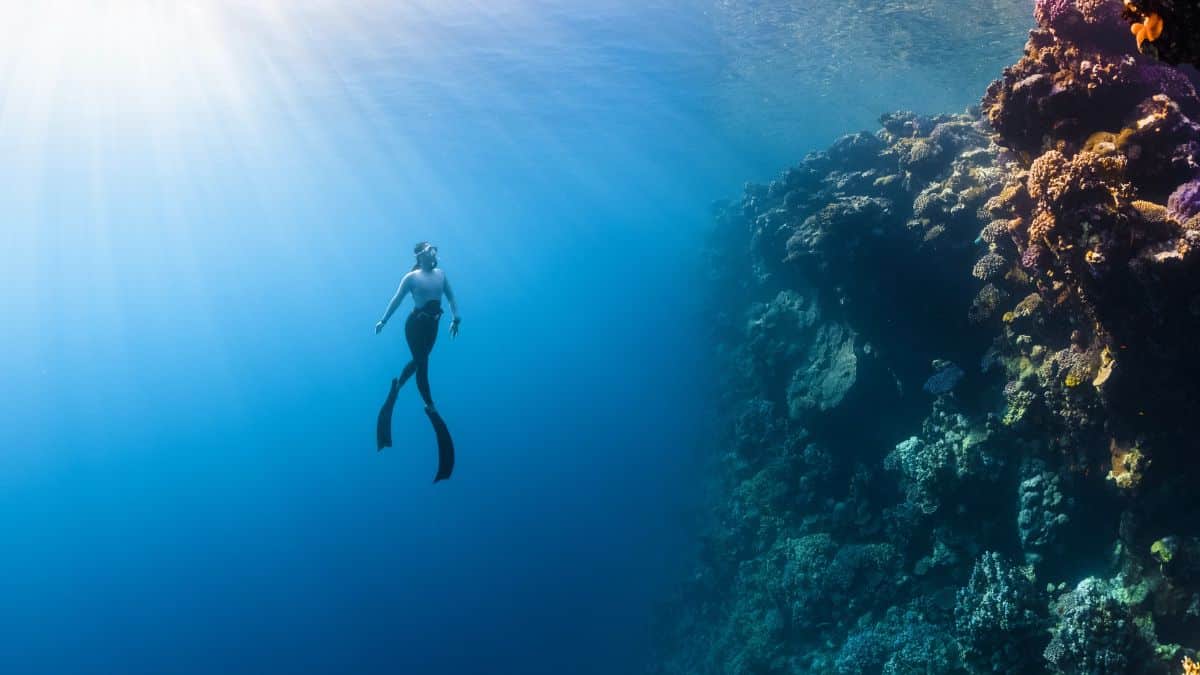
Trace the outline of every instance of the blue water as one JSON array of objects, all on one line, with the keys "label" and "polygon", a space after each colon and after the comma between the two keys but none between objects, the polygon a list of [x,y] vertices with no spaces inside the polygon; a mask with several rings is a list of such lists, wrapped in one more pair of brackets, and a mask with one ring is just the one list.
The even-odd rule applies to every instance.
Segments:
[{"label": "blue water", "polygon": [[[468,2],[195,3],[178,9],[129,1],[9,11],[0,31],[0,375],[0,671],[8,673],[614,673],[639,671],[648,655],[652,610],[669,594],[690,553],[711,401],[697,255],[712,203],[892,108],[958,109],[975,101],[988,77],[954,90],[929,72],[961,78],[954,66],[920,58],[891,72],[860,64],[790,89],[776,87],[805,68],[745,63],[773,44],[795,47],[795,34],[729,18],[732,3],[532,0]],[[399,319],[378,337],[372,329],[422,239],[435,241],[465,317],[457,341],[443,332],[432,358],[432,390],[459,446],[455,477],[434,486],[435,441],[412,385],[402,392],[395,416],[396,447],[376,454],[373,425],[389,381],[408,358]],[[815,44],[792,59],[827,59],[829,45]]]}]

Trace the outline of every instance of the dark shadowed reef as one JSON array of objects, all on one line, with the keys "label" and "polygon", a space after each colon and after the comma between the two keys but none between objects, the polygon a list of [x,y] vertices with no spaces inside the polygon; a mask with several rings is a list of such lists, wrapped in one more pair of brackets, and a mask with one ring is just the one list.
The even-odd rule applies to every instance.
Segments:
[{"label": "dark shadowed reef", "polygon": [[980,107],[955,115],[884,114],[878,131],[847,136],[764,185],[748,185],[741,201],[719,205],[707,260],[720,384],[721,453],[711,522],[694,573],[662,616],[655,673],[1178,673],[1200,646],[1200,498],[1195,471],[1200,442],[1200,124],[1196,71],[1166,63],[1186,60],[1186,42],[1168,14],[1163,51],[1184,56],[1158,61],[1150,39],[1140,52],[1128,24],[1151,20],[1114,0],[1041,0],[1024,56],[989,87]]}]

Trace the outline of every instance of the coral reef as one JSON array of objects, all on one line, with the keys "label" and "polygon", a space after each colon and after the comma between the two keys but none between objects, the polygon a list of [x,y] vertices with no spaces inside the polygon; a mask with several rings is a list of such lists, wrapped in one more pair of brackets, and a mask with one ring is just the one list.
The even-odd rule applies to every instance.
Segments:
[{"label": "coral reef", "polygon": [[1123,602],[1118,588],[1103,580],[1090,577],[1080,582],[1075,589],[1059,598],[1054,607],[1059,620],[1052,632],[1051,640],[1043,653],[1054,672],[1070,675],[1109,675],[1143,673],[1152,662],[1152,641],[1148,640],[1130,608]]},{"label": "coral reef", "polygon": [[1039,655],[1045,645],[1044,628],[1049,622],[1044,601],[1036,590],[1031,577],[1032,569],[1021,569],[1009,563],[997,552],[987,552],[976,561],[967,585],[958,591],[955,609],[955,633],[964,661],[973,672],[1028,672],[1037,668]]},{"label": "coral reef", "polygon": [[936,616],[937,610],[922,607],[918,602],[908,606],[889,608],[880,619],[865,615],[851,632],[837,654],[831,667],[824,663],[813,664],[821,672],[834,672],[840,675],[865,675],[869,673],[881,673],[885,675],[914,675],[920,673],[959,673],[963,672],[959,654],[951,634],[947,633]]},{"label": "coral reef", "polygon": [[1045,552],[1057,542],[1059,532],[1071,522],[1068,510],[1071,505],[1070,499],[1063,496],[1060,476],[1046,469],[1045,463],[1040,460],[1032,460],[1022,468],[1019,489],[1017,525],[1022,548],[1027,562],[1035,564],[1041,561]]},{"label": "coral reef", "polygon": [[748,251],[749,262],[710,255],[724,435],[712,526],[704,538],[695,574],[664,613],[653,672],[776,675],[807,673],[1174,673],[1200,649],[1200,491],[1194,487],[1200,425],[1200,141],[1200,102],[1194,72],[1171,64],[1194,60],[1194,3],[1149,0],[1125,7],[1115,0],[1039,0],[1024,56],[989,87],[979,108],[955,115],[886,114],[875,132],[851,134],[717,211],[712,249]]},{"label": "coral reef", "polygon": [[[1004,167],[977,113],[926,117],[901,112],[883,117],[879,133],[849,135],[764,186],[748,186],[745,198],[720,210],[712,247],[750,250],[752,273],[735,276],[723,268],[729,256],[711,256],[723,306],[744,308],[717,315],[723,395],[730,406],[720,503],[700,556],[700,567],[662,628],[659,672],[720,673],[848,672],[964,672],[953,634],[954,594],[963,581],[953,571],[978,554],[975,544],[940,519],[965,521],[997,505],[978,503],[963,511],[979,484],[997,481],[1004,468],[1002,429],[997,421],[966,404],[979,383],[958,364],[979,359],[966,345],[986,341],[990,328],[968,319],[965,310],[978,290],[954,280],[974,265],[979,209],[1003,187]],[[880,447],[894,451],[885,464]]]}]

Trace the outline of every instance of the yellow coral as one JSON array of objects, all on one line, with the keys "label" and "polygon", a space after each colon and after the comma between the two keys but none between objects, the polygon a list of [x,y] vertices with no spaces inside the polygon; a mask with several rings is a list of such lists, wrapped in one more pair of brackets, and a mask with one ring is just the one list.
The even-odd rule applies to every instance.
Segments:
[{"label": "yellow coral", "polygon": [[1162,223],[1169,220],[1168,212],[1166,206],[1143,200],[1135,200],[1130,204],[1147,223]]},{"label": "yellow coral", "polygon": [[1097,389],[1101,388],[1110,377],[1116,364],[1116,359],[1111,350],[1106,345],[1100,355],[1100,365],[1097,374],[1092,383]]},{"label": "yellow coral", "polygon": [[1199,663],[1186,656],[1182,659],[1183,675],[1200,675],[1200,663]]},{"label": "yellow coral", "polygon": [[1118,137],[1115,133],[1104,131],[1100,131],[1092,134],[1087,138],[1083,146],[1083,150],[1102,155],[1117,151],[1118,145]]},{"label": "yellow coral", "polygon": [[1065,378],[1065,385],[1070,388],[1076,387],[1083,382],[1083,378],[1079,374],[1074,371],[1070,371]]},{"label": "yellow coral", "polygon": [[1110,440],[1111,469],[1107,476],[1107,480],[1112,480],[1119,488],[1126,489],[1136,488],[1140,484],[1149,461],[1136,444],[1121,444],[1114,438]]},{"label": "yellow coral", "polygon": [[1004,277],[1006,281],[1016,285],[1026,285],[1032,282],[1029,275],[1016,266],[1012,266]]},{"label": "yellow coral", "polygon": [[984,205],[984,209],[995,217],[1010,216],[1019,210],[1018,205],[1029,198],[1025,184],[1019,181],[1006,184],[998,195],[988,200]]},{"label": "yellow coral", "polygon": [[1011,313],[1014,319],[1025,318],[1033,315],[1040,310],[1043,304],[1042,298],[1038,293],[1034,292],[1029,294],[1016,305]]},{"label": "yellow coral", "polygon": [[1171,546],[1164,540],[1156,540],[1152,545],[1150,550],[1152,556],[1156,558],[1160,563],[1169,563],[1173,557],[1173,551]]}]

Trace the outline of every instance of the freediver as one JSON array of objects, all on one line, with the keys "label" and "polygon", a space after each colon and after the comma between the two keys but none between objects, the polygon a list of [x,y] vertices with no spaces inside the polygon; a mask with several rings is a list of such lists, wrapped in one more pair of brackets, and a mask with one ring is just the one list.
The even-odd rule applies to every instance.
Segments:
[{"label": "freediver", "polygon": [[453,316],[450,326],[450,335],[452,339],[458,335],[461,319],[459,315],[455,296],[443,270],[438,268],[437,247],[427,242],[420,242],[414,248],[416,262],[410,271],[405,274],[383,317],[375,326],[376,334],[381,332],[406,295],[411,294],[415,305],[405,323],[405,335],[412,357],[398,378],[392,379],[390,391],[379,413],[377,428],[377,444],[379,450],[392,445],[391,430],[391,416],[399,389],[415,374],[418,390],[425,404],[425,411],[433,425],[438,441],[439,463],[434,482],[450,478],[454,463],[454,445],[445,424],[435,407],[431,396],[428,375],[429,357],[437,337],[439,321],[443,313],[441,299],[444,294],[449,303]]}]

